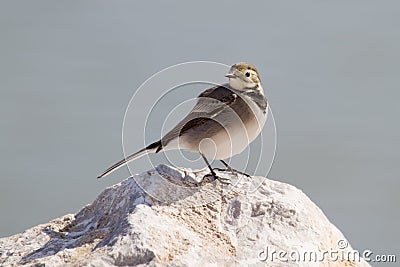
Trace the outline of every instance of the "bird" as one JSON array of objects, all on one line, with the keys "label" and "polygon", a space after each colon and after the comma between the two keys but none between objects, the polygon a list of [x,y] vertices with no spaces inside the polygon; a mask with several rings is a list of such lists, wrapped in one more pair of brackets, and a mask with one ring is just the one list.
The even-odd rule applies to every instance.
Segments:
[{"label": "bird", "polygon": [[161,139],[134,153],[116,163],[99,175],[98,179],[104,177],[125,165],[147,154],[177,149],[199,153],[204,160],[211,173],[204,176],[210,176],[222,182],[224,178],[218,177],[214,170],[223,170],[219,168],[212,168],[210,161],[219,160],[226,168],[225,170],[250,176],[243,172],[236,170],[227,164],[225,160],[244,151],[247,146],[259,135],[267,119],[268,113],[268,102],[265,96],[258,70],[251,63],[241,62],[231,66],[229,72],[225,75],[228,79],[228,83],[214,86],[204,91],[198,96],[196,104],[192,109],[177,125],[164,135]]}]

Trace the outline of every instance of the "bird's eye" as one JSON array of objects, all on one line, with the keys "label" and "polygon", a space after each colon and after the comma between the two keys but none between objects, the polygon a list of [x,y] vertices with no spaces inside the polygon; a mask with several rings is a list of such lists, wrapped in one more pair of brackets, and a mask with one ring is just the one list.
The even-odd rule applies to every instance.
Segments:
[{"label": "bird's eye", "polygon": [[245,75],[246,77],[250,77],[250,72],[246,72]]}]

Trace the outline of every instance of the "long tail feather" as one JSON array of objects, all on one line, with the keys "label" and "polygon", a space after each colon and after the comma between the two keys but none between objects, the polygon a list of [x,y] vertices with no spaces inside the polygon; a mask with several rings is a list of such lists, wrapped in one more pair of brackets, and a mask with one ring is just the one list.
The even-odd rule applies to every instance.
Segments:
[{"label": "long tail feather", "polygon": [[132,161],[133,161],[141,157],[146,154],[151,153],[156,153],[160,151],[162,147],[160,141],[154,143],[143,149],[139,150],[139,151],[116,163],[102,173],[96,178],[101,178],[106,176]]}]

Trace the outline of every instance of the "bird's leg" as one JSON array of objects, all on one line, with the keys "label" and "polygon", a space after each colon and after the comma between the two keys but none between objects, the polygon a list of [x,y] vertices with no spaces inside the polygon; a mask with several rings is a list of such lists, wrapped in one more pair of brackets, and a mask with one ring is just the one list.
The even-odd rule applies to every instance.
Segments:
[{"label": "bird's leg", "polygon": [[237,174],[241,174],[248,177],[250,177],[252,176],[248,174],[241,171],[235,169],[228,165],[224,160],[220,160],[220,161],[226,168],[227,169],[215,168],[214,169],[214,170],[225,171],[230,171],[232,173]]},{"label": "bird's leg", "polygon": [[[221,183],[226,184],[230,184],[230,180],[228,178],[224,178],[217,176],[207,159],[202,153],[200,153],[206,163],[208,168],[209,168],[211,176],[215,179],[219,180]],[[206,175],[202,178],[204,179],[204,177],[209,176],[209,175],[210,174]]]}]

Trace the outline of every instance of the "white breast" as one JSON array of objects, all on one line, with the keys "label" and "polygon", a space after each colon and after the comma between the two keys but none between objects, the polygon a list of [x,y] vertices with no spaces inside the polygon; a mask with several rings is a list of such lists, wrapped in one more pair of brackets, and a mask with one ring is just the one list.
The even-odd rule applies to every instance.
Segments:
[{"label": "white breast", "polygon": [[219,160],[229,158],[234,155],[239,154],[245,150],[248,145],[259,135],[267,119],[267,112],[263,113],[255,103],[249,100],[250,101],[246,101],[252,109],[255,116],[244,124],[236,122],[238,121],[237,115],[235,118],[219,118],[221,122],[232,120],[237,123],[231,123],[227,122],[225,127],[226,131],[222,131],[213,136],[212,140],[208,140],[200,145],[200,152],[204,154],[207,158]]}]

